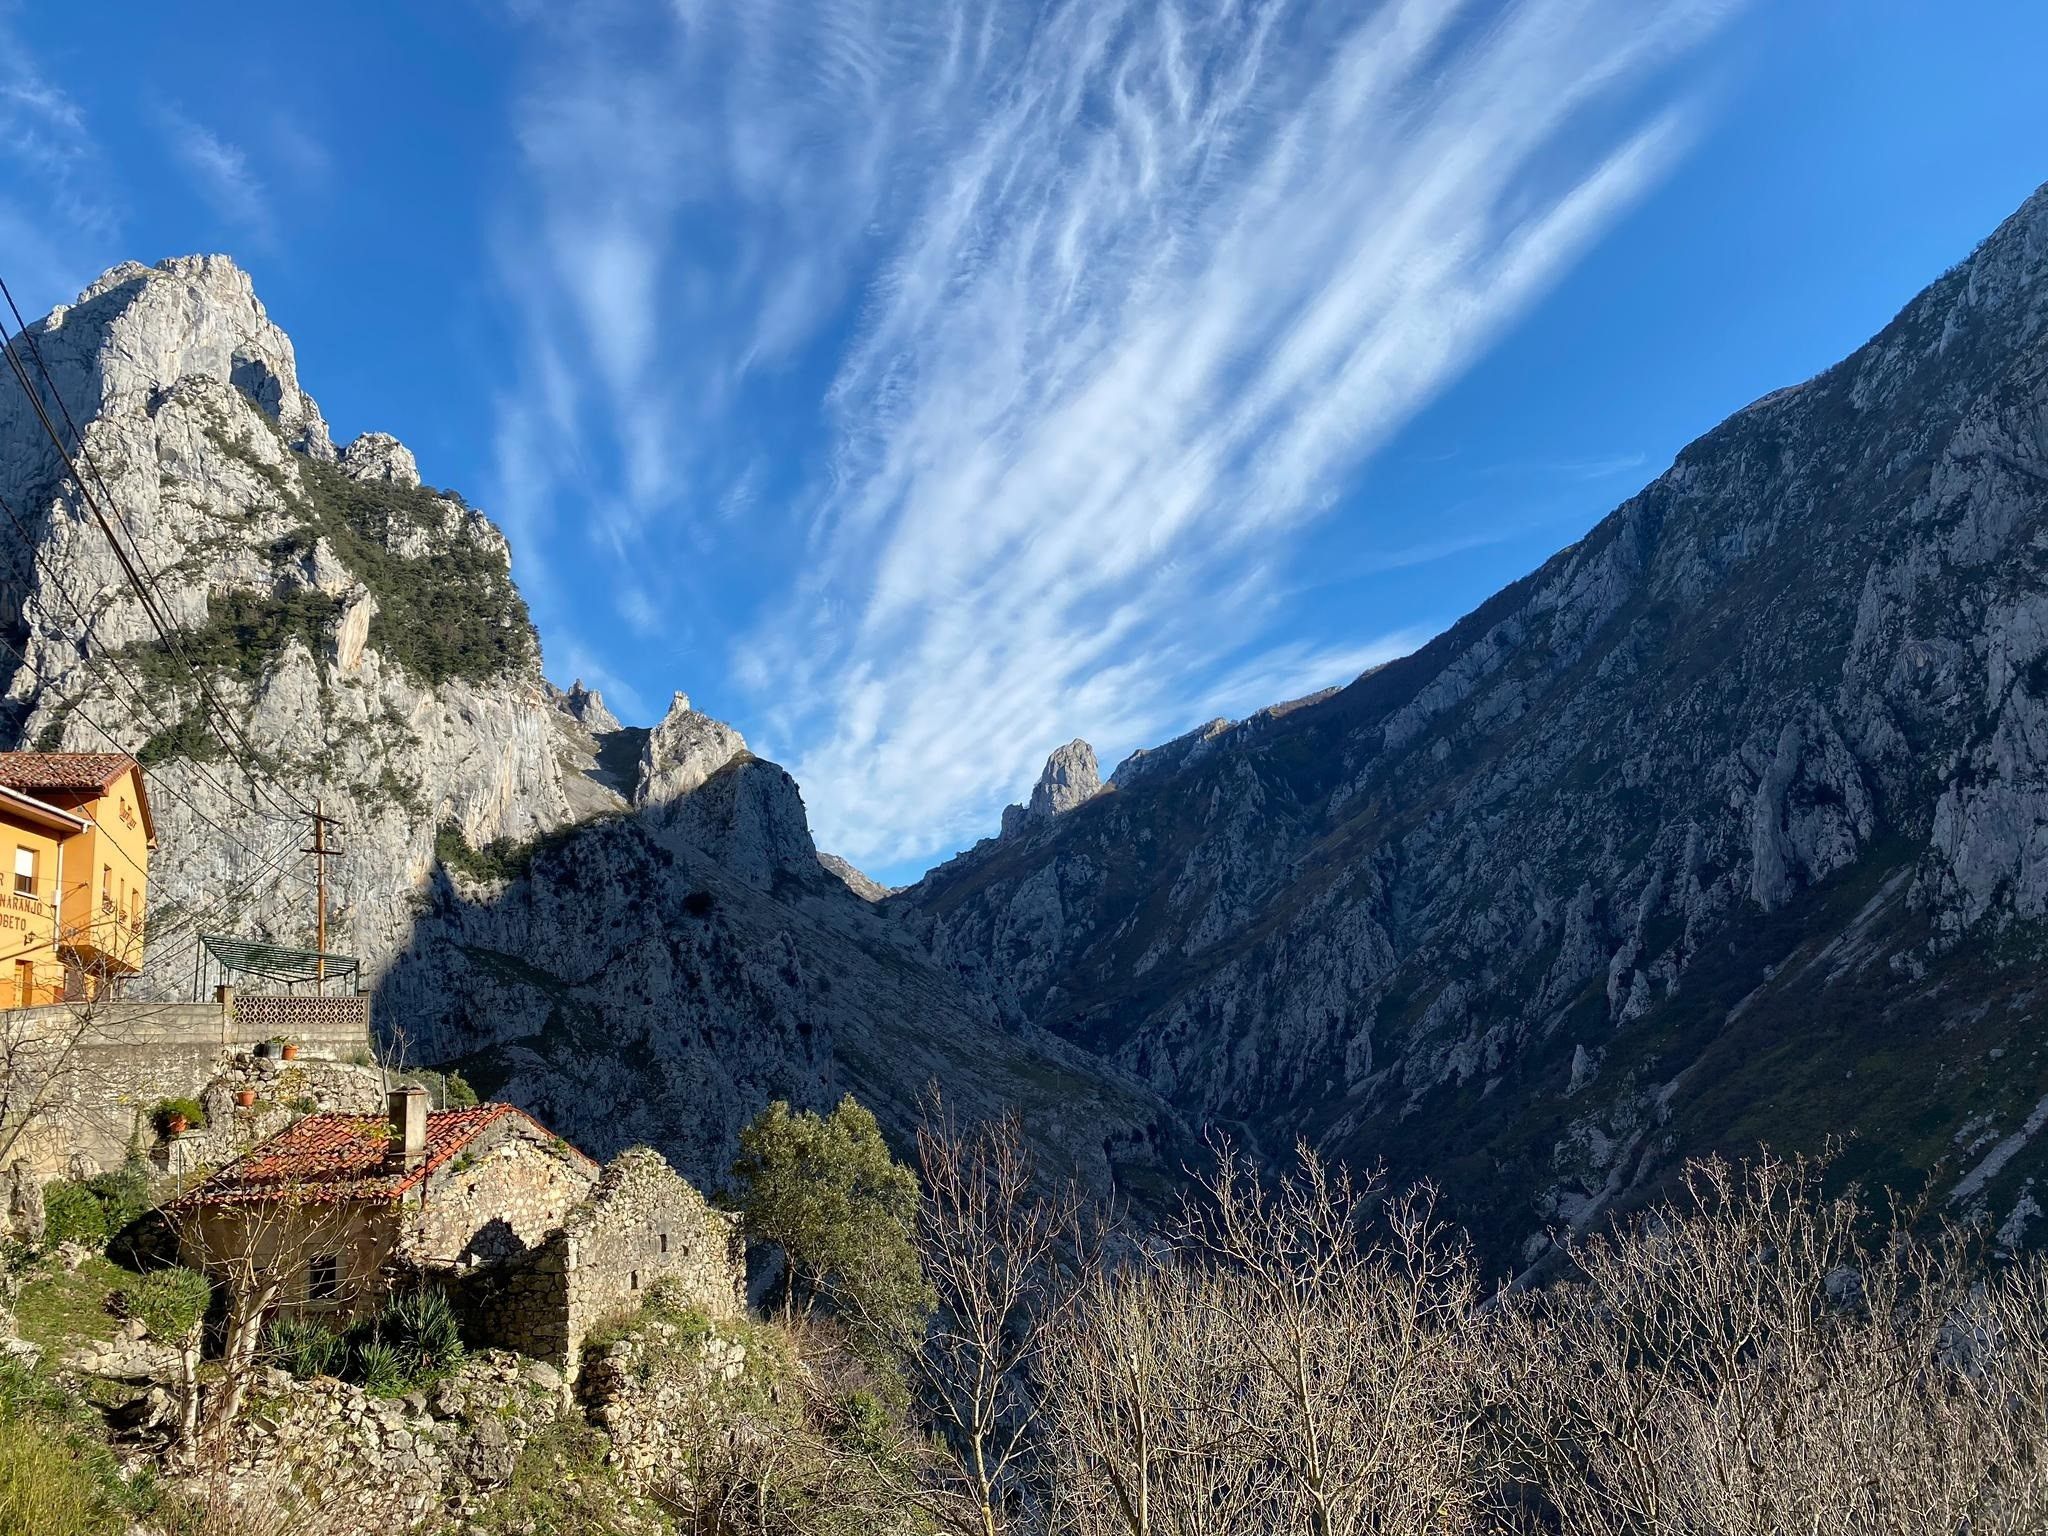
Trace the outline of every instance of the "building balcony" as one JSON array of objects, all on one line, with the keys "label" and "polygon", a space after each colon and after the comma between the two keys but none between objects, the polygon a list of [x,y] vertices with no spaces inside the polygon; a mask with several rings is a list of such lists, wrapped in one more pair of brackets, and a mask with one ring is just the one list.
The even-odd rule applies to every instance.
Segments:
[{"label": "building balcony", "polygon": [[108,901],[102,904],[91,920],[66,936],[66,947],[71,950],[80,966],[88,970],[103,970],[109,973],[129,974],[141,969],[144,941],[144,925],[142,919],[128,916]]}]

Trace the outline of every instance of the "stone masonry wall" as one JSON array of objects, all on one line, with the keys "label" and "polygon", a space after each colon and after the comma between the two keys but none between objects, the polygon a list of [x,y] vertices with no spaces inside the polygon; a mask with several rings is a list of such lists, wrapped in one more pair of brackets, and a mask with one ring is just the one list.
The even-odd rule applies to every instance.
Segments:
[{"label": "stone masonry wall", "polygon": [[736,1218],[714,1209],[653,1150],[637,1147],[615,1159],[561,1229],[526,1260],[487,1277],[470,1294],[471,1314],[490,1341],[560,1365],[572,1379],[579,1367],[582,1340],[599,1324],[633,1309],[659,1281],[672,1298],[717,1320],[744,1315],[741,1247]]},{"label": "stone masonry wall", "polygon": [[609,1459],[622,1482],[636,1494],[662,1496],[688,1484],[695,1460],[706,1444],[735,1431],[772,1392],[789,1365],[782,1352],[754,1347],[761,1331],[729,1322],[704,1331],[652,1312],[585,1362],[576,1392],[590,1418],[613,1442]]},{"label": "stone masonry wall", "polygon": [[465,1268],[514,1260],[538,1246],[560,1227],[597,1180],[597,1165],[555,1140],[524,1115],[514,1113],[485,1128],[456,1158],[436,1172],[423,1189],[419,1205],[409,1215],[399,1259],[425,1269]]},{"label": "stone masonry wall", "polygon": [[222,1001],[201,1003],[111,1000],[0,1011],[0,1064],[9,1103],[34,1106],[12,1152],[42,1177],[110,1168],[124,1159],[140,1117],[161,1097],[196,1096],[230,1052],[287,1032],[306,1057],[339,1059],[371,1048],[368,998],[299,999],[331,1004],[294,1032],[278,1029],[276,1011],[247,1016],[248,1006],[269,1000],[235,997],[231,991]]}]

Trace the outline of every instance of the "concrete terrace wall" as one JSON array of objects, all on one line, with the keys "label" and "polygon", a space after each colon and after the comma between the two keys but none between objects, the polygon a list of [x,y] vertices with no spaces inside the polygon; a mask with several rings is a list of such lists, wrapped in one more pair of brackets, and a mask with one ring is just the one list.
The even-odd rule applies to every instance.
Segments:
[{"label": "concrete terrace wall", "polygon": [[195,1096],[218,1069],[224,1055],[281,1035],[296,1041],[305,1057],[339,1059],[370,1048],[369,997],[307,998],[236,997],[230,992],[222,1001],[201,1003],[109,1000],[0,1011],[0,1093],[4,1093],[7,1123],[0,1131],[0,1145],[11,1139],[8,1160],[25,1159],[40,1176],[51,1177],[80,1166],[91,1172],[115,1166],[124,1158],[142,1118],[161,1097]]}]

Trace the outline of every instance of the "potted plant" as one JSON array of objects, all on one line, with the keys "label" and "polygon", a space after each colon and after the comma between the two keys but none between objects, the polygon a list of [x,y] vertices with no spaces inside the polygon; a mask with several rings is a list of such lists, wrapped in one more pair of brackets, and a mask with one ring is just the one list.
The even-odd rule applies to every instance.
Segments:
[{"label": "potted plant", "polygon": [[152,1117],[159,1134],[167,1138],[174,1138],[189,1129],[203,1128],[206,1122],[205,1109],[195,1100],[181,1096],[161,1099],[153,1109]]},{"label": "potted plant", "polygon": [[289,1061],[297,1060],[299,1045],[290,1041],[281,1041],[279,1047],[282,1060]]},{"label": "potted plant", "polygon": [[253,1107],[256,1097],[255,1090],[251,1088],[244,1088],[237,1091],[235,1095],[235,1101],[238,1106],[245,1109]]}]

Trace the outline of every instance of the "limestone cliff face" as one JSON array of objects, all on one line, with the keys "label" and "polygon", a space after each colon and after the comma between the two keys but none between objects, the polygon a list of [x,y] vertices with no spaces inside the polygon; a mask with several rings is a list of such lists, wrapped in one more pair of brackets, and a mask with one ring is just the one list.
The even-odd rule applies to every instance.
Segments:
[{"label": "limestone cliff face", "polygon": [[0,733],[9,745],[136,751],[148,765],[159,832],[146,984],[167,991],[191,986],[194,934],[217,930],[307,945],[314,934],[301,807],[317,803],[344,823],[329,945],[361,956],[387,1043],[412,1059],[458,1060],[601,1156],[645,1139],[707,1184],[723,1175],[737,1126],[775,1095],[821,1104],[852,1087],[900,1129],[933,1073],[968,1104],[1024,1103],[1049,1151],[1104,1185],[1120,1162],[1150,1163],[1163,1122],[1159,1102],[1060,1041],[997,1030],[992,1010],[819,863],[795,783],[683,697],[652,731],[624,728],[592,691],[551,687],[497,527],[455,494],[423,487],[413,455],[392,436],[370,433],[336,451],[285,337],[230,260],[209,256],[118,268],[29,331],[105,482],[101,499],[138,555],[177,650],[166,654],[65,465],[16,391],[0,392],[0,490],[19,523],[0,530]]},{"label": "limestone cliff face", "polygon": [[[309,942],[312,912],[300,879],[275,877],[279,855],[307,826],[297,807],[319,798],[348,824],[349,858],[339,867],[333,943],[379,963],[405,944],[412,896],[432,868],[437,827],[453,825],[474,844],[531,837],[570,819],[564,768],[534,641],[498,529],[456,497],[422,490],[410,454],[390,437],[368,436],[336,455],[317,405],[300,386],[291,344],[226,257],[119,266],[28,333],[83,434],[108,507],[137,554],[181,654],[167,655],[70,476],[16,389],[0,394],[0,486],[23,526],[0,529],[0,669],[11,736],[50,749],[139,751],[151,771],[161,844],[153,884],[164,940],[150,955],[162,977],[189,982],[191,929],[223,928]],[[241,738],[209,725],[194,670],[241,727]],[[474,614],[475,633],[457,633],[437,606],[455,600]]]},{"label": "limestone cliff face", "polygon": [[2048,1120],[2048,1068],[2035,1025],[2048,969],[2048,189],[1847,362],[1731,417],[1586,537],[1419,652],[1331,695],[1198,731],[1122,765],[1105,791],[1054,818],[1028,818],[886,903],[1011,1021],[1054,1030],[1142,1077],[1192,1116],[1229,1122],[1272,1151],[1298,1132],[1442,1181],[1499,1251],[1536,1257],[1544,1226],[1589,1220],[1694,1150],[1853,1136],[1847,1164],[1913,1188],[1944,1158],[1965,1172],[2010,1134],[2025,1148],[1963,1192],[1988,1210],[2028,1209],[2027,1180],[2048,1175],[2048,1150],[2021,1133]]}]

